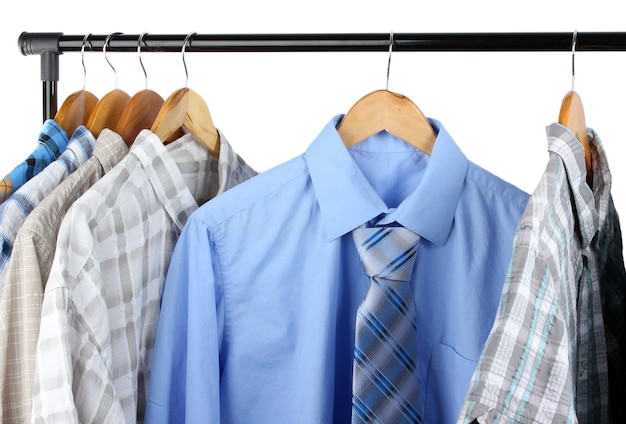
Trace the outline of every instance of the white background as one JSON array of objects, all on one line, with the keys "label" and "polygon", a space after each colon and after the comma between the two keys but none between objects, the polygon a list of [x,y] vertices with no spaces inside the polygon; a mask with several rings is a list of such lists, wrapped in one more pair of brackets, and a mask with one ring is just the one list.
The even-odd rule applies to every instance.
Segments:
[{"label": "white background", "polygon": [[[260,33],[517,32],[626,31],[626,9],[621,1],[563,1],[527,0],[523,2],[485,1],[361,1],[319,0],[314,2],[229,0],[212,1],[165,1],[139,2],[111,0],[104,2],[30,0],[26,2],[4,2],[0,8],[0,44],[3,144],[0,150],[0,174],[5,175],[34,149],[42,121],[42,94],[39,56],[22,56],[16,45],[21,31],[105,34],[114,32],[166,34],[207,33]],[[410,97],[427,116],[440,119],[469,159],[530,193],[534,188],[548,159],[545,126],[557,120],[562,98],[571,87],[571,54],[567,52],[535,53],[437,53],[395,52],[392,59],[389,89]],[[204,97],[215,121],[239,155],[260,172],[303,152],[332,116],[346,112],[362,95],[385,86],[387,53],[188,53],[189,86]],[[622,127],[626,113],[626,52],[580,52],[576,53],[576,89],[583,99],[587,124],[598,132],[606,150],[613,175],[613,194],[618,212],[626,215],[626,131]],[[149,76],[149,87],[165,97],[185,84],[184,71],[179,53],[144,53],[142,57]],[[108,58],[118,71],[118,87],[131,95],[145,87],[137,55],[130,53],[108,53]],[[102,53],[85,54],[87,73],[86,88],[101,97],[115,87],[115,78]],[[81,54],[68,52],[60,57],[59,105],[72,92],[83,88]]]}]

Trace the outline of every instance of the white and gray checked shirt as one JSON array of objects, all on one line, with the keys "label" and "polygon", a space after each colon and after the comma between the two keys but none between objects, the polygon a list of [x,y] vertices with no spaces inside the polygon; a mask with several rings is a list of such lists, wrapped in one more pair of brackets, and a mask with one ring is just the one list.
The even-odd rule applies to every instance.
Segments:
[{"label": "white and gray checked shirt", "polygon": [[41,309],[45,284],[48,278],[56,247],[57,236],[62,220],[70,206],[90,187],[119,162],[128,152],[128,148],[120,136],[105,128],[96,140],[92,157],[45,197],[26,219],[17,234],[10,263],[7,270],[4,294],[0,303],[0,421],[4,423],[27,423],[30,419],[32,407],[32,384],[34,372],[34,360],[40,325]]},{"label": "white and gray checked shirt", "polygon": [[135,423],[143,420],[162,292],[169,260],[178,237],[189,216],[201,205],[216,195],[257,174],[230,147],[222,134],[219,161],[189,134],[166,146],[150,131],[144,129],[134,142],[128,155],[114,168],[72,205],[61,225],[55,258],[45,290],[41,318],[41,328],[37,347],[32,422],[64,422]]},{"label": "white and gray checked shirt", "polygon": [[2,246],[2,255],[0,255],[0,298],[3,291],[7,269],[17,232],[27,217],[36,206],[65,179],[88,160],[92,154],[96,139],[84,126],[79,126],[71,137],[65,149],[61,155],[29,180],[0,205],[0,231]]},{"label": "white and gray checked shirt", "polygon": [[595,132],[588,130],[593,160],[593,193],[587,184],[583,146],[568,129],[558,124],[551,124],[547,129],[550,158],[539,184],[531,196],[516,235],[513,257],[506,279],[496,319],[472,379],[458,423],[506,423],[510,422],[539,423],[609,422],[609,366],[622,367],[624,359],[607,355],[607,335],[604,326],[611,327],[616,317],[609,311],[603,315],[603,307],[608,301],[601,296],[601,290],[613,287],[621,287],[621,313],[623,319],[625,275],[621,246],[619,223],[610,195],[611,179],[604,151]]}]

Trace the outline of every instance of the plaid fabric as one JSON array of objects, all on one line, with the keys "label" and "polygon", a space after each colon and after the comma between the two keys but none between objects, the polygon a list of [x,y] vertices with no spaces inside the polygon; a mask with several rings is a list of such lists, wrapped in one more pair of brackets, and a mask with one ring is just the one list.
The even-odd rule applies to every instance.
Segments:
[{"label": "plaid fabric", "polygon": [[16,237],[12,255],[7,271],[4,294],[0,303],[0,383],[0,420],[4,423],[24,423],[30,420],[32,405],[32,385],[34,370],[34,359],[39,330],[44,288],[51,268],[55,251],[58,231],[65,213],[76,200],[127,154],[128,148],[122,138],[105,128],[98,138],[91,158],[41,201],[24,222]]},{"label": "plaid fabric", "polygon": [[[33,422],[141,422],[145,411],[146,393],[150,378],[152,356],[160,308],[160,299],[171,254],[181,229],[192,212],[218,193],[220,188],[238,183],[233,178],[247,178],[255,174],[230,148],[222,135],[219,161],[189,135],[165,146],[152,132],[143,130],[133,144],[127,157],[74,203],[61,224],[55,258],[46,287],[42,306],[40,335],[37,346],[34,384]],[[216,175],[216,170],[226,168],[230,171],[225,175]],[[230,161],[222,167],[221,161]]]},{"label": "plaid fabric", "polygon": [[7,269],[17,232],[27,217],[37,205],[65,179],[88,160],[92,154],[96,138],[83,126],[79,126],[73,135],[62,154],[39,173],[26,182],[5,201],[0,206],[0,233],[2,245],[2,254],[0,258],[0,299],[3,290]]},{"label": "plaid fabric", "polygon": [[596,250],[598,252],[597,265],[601,290],[607,349],[609,384],[609,402],[610,418],[612,423],[621,423],[626,422],[626,354],[626,272],[624,264],[621,225],[611,196],[604,194],[610,192],[611,177],[606,157],[599,144],[595,143],[593,147],[592,155],[594,162],[594,176],[601,171],[603,177],[593,184],[595,196],[600,199],[600,222],[604,223],[594,241]]},{"label": "plaid fabric", "polygon": [[[593,172],[594,192],[587,187],[583,148],[573,134],[563,126],[553,124],[547,128],[550,159],[541,181],[531,197],[516,235],[514,254],[506,280],[497,317],[472,380],[458,421],[466,423],[476,420],[480,423],[505,422],[544,423],[609,422],[609,370],[624,359],[616,356],[622,352],[614,346],[618,340],[623,340],[624,327],[615,328],[617,323],[623,323],[624,297],[624,268],[621,247],[619,224],[610,199],[610,173],[599,138],[592,130],[589,135],[594,157]],[[609,313],[603,317],[603,302],[606,310],[607,300],[600,295],[608,286],[620,291],[619,308],[614,307],[614,318]],[[616,332],[605,336],[605,325]],[[619,380],[622,375],[611,377],[611,386]]]},{"label": "plaid fabric", "polygon": [[366,274],[370,277],[370,286],[366,296],[357,311],[353,375],[352,424],[371,423],[422,423],[423,417],[419,401],[420,387],[417,369],[418,356],[416,314],[410,282],[420,236],[403,227],[374,227],[370,228],[357,228],[351,232]]},{"label": "plaid fabric", "polygon": [[68,136],[62,128],[54,120],[50,119],[45,121],[39,135],[37,146],[33,152],[23,162],[18,165],[3,178],[0,182],[0,203],[5,201],[27,181],[40,172],[49,164],[55,160],[64,150],[68,142]]}]

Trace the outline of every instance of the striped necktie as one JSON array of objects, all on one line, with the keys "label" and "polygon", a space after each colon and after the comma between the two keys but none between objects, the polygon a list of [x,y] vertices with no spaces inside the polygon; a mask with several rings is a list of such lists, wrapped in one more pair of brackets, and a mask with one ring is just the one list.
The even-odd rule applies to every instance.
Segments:
[{"label": "striped necktie", "polygon": [[415,261],[416,251],[420,236],[403,227],[381,227],[365,228],[361,227],[351,232],[366,273],[370,278],[370,288],[357,313],[353,376],[353,393],[352,424],[363,423],[421,423],[423,415],[419,403],[419,387],[417,363],[417,340],[415,307],[409,282]]}]

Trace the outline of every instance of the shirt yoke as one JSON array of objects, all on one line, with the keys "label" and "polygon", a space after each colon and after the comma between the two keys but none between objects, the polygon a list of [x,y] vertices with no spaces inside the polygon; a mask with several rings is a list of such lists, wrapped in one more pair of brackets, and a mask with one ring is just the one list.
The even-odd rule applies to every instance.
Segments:
[{"label": "shirt yoke", "polygon": [[[309,173],[305,161],[301,155],[268,170],[232,188],[210,200],[193,213],[190,219],[198,221],[209,227],[215,227],[221,225],[226,221],[252,207],[259,202],[276,192],[284,190],[295,184],[305,185],[302,179],[308,180]],[[302,186],[292,187],[297,190],[302,190]],[[296,197],[295,201],[303,200],[303,197]],[[281,200],[281,210],[285,207]]]}]

